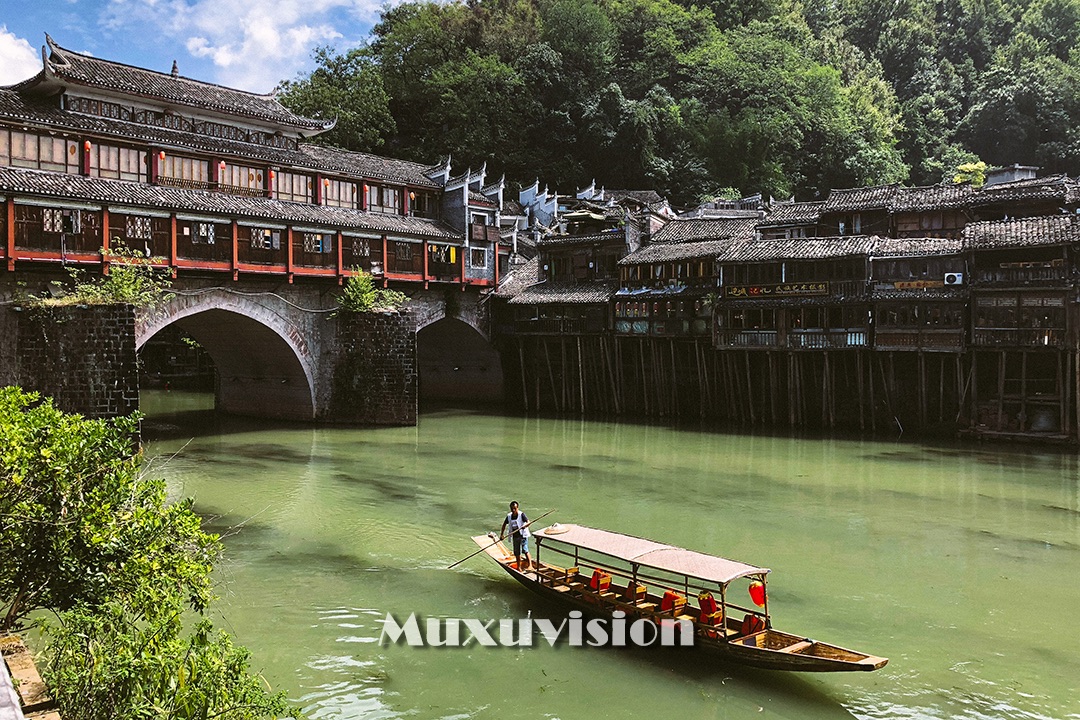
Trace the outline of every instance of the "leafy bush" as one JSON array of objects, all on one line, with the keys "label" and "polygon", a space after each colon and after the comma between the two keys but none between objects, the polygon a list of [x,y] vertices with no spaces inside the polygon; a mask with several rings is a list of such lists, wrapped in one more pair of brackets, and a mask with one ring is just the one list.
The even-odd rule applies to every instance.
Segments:
[{"label": "leafy bush", "polygon": [[222,549],[218,536],[203,532],[190,500],[168,504],[164,482],[141,475],[141,457],[135,452],[139,415],[109,420],[92,420],[62,412],[36,394],[9,387],[0,389],[0,632],[25,628],[31,612],[45,610],[56,614],[56,622],[45,622],[47,675],[63,717],[89,720],[136,717],[245,719],[281,714],[287,711],[283,695],[269,695],[258,678],[249,674],[246,650],[233,648],[226,636],[214,634],[209,621],[201,621],[185,636],[182,619],[187,612],[204,613],[212,599],[211,571]]},{"label": "leafy bush", "polygon": [[350,312],[367,312],[383,310],[393,310],[404,304],[409,299],[406,295],[399,291],[377,287],[373,276],[369,273],[358,268],[353,268],[355,274],[346,280],[341,294],[338,298],[338,303],[342,310]]},{"label": "leafy bush", "polygon": [[170,269],[160,266],[161,259],[151,257],[140,251],[118,245],[102,252],[109,264],[109,273],[90,279],[84,270],[75,268],[68,269],[74,287],[70,292],[58,298],[47,299],[41,302],[50,305],[101,304],[130,304],[140,308],[152,308],[171,299],[172,295],[168,292],[171,282]]}]

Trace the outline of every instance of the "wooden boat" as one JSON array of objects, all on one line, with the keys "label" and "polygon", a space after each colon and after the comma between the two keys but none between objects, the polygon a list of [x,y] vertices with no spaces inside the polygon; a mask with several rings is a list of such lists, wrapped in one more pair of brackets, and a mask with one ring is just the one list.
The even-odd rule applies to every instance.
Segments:
[{"label": "wooden boat", "polygon": [[[872,671],[883,667],[888,660],[774,629],[768,612],[767,577],[771,570],[643,539],[579,525],[555,524],[533,533],[535,555],[532,567],[520,571],[511,550],[492,534],[471,538],[516,581],[542,596],[601,618],[621,609],[629,622],[642,617],[661,624],[666,618],[692,622],[695,646],[716,653],[729,662],[765,669],[810,672]],[[746,584],[753,602],[743,606],[732,601],[732,592],[736,584]]]}]

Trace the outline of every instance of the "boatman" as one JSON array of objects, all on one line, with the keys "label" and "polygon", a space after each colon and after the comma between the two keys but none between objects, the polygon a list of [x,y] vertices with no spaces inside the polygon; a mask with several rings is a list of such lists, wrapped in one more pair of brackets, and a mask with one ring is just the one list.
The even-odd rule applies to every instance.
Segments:
[{"label": "boatman", "polygon": [[[519,505],[517,501],[512,501],[509,506],[510,512],[505,518],[500,531],[500,539],[505,538],[508,527],[513,541],[513,548],[518,570],[523,572],[531,569],[531,558],[529,553],[528,540],[530,534],[528,527],[529,522],[525,514],[519,510]],[[521,560],[523,554],[526,562],[522,568]]]}]

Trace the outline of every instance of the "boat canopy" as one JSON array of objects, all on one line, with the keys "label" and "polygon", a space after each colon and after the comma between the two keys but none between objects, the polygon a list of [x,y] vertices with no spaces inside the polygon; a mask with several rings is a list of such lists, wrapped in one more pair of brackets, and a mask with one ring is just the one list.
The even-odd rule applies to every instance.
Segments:
[{"label": "boat canopy", "polygon": [[572,524],[554,524],[535,533],[539,540],[552,540],[610,556],[631,563],[724,585],[737,578],[770,573],[769,569],[751,565],[623,534]]}]

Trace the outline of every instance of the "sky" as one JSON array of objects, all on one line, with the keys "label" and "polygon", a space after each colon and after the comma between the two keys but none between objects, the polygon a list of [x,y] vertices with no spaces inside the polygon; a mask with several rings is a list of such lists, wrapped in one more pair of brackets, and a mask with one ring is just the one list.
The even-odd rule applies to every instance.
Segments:
[{"label": "sky", "polygon": [[148,69],[169,72],[175,59],[183,76],[258,93],[270,92],[281,81],[313,69],[312,52],[318,46],[330,46],[339,52],[362,45],[377,19],[384,0],[0,0],[0,86],[12,84],[36,74],[41,68],[41,51],[47,32],[57,44],[71,50]]}]

